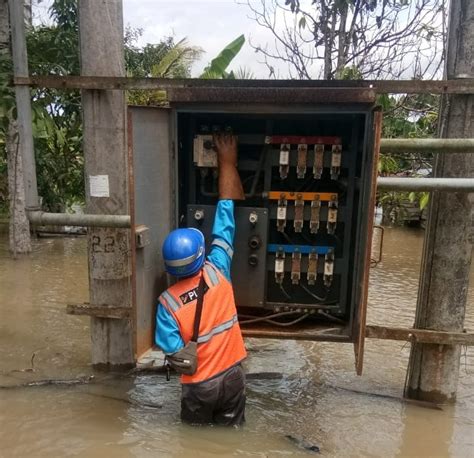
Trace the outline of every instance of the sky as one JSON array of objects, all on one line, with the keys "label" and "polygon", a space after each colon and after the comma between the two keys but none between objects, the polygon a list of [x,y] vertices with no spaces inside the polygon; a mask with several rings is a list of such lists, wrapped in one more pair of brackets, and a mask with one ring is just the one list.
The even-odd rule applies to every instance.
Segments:
[{"label": "sky", "polygon": [[[124,26],[142,30],[142,35],[138,41],[138,45],[160,42],[164,37],[173,36],[176,42],[184,38],[188,39],[189,44],[202,48],[204,52],[200,60],[192,67],[192,77],[199,77],[204,67],[228,44],[242,34],[246,36],[246,42],[228,70],[237,70],[241,67],[248,69],[258,78],[270,78],[269,69],[261,62],[262,56],[256,53],[250,44],[264,46],[268,44],[270,49],[274,49],[275,39],[270,31],[259,25],[251,18],[252,13],[244,0],[123,0]],[[48,8],[53,0],[33,0],[35,22],[48,21]],[[278,78],[290,77],[288,67],[284,62],[272,60],[271,64]],[[288,21],[295,20],[294,15],[278,10],[276,15],[279,31],[285,22],[285,16]],[[406,63],[408,65],[402,76],[409,79],[414,75],[411,63],[412,54],[408,53]],[[308,70],[313,78],[320,76],[320,65],[315,65]],[[427,63],[434,50],[430,47],[425,57],[421,57],[421,61]],[[257,7],[265,0],[251,0],[252,4]],[[305,48],[306,53],[311,52],[312,44]],[[312,0],[300,0],[304,3],[311,4]]]},{"label": "sky", "polygon": [[[266,43],[270,39],[265,30],[249,18],[249,10],[245,5],[239,4],[234,0],[123,0],[124,16],[124,25],[143,29],[143,34],[139,41],[140,45],[159,42],[165,36],[173,35],[177,41],[186,36],[190,44],[201,47],[205,52],[200,61],[195,64],[192,70],[192,76],[198,76],[207,63],[214,57],[229,43],[243,33],[247,41],[239,54],[228,69],[237,69],[241,66],[249,68],[257,78],[265,78],[269,76],[267,67],[258,63],[258,57],[248,42],[249,38],[255,43]],[[34,15],[37,21],[47,18],[47,10],[52,1],[44,0],[35,6]]]}]

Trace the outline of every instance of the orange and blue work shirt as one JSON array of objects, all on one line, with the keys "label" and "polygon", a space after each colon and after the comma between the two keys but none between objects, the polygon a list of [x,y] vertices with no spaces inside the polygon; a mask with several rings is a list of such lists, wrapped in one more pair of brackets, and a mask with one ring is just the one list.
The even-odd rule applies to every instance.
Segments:
[{"label": "orange and blue work shirt", "polygon": [[[228,339],[236,341],[232,344],[239,354],[239,361],[245,357],[245,350],[242,343],[238,343],[241,338],[240,329],[238,325],[231,284],[230,271],[233,252],[233,243],[235,230],[234,211],[234,204],[232,200],[220,200],[217,205],[212,234],[213,239],[204,269],[207,284],[211,287],[205,297],[205,302],[232,302],[227,306],[228,310],[219,310],[220,318],[210,310],[208,318],[219,324],[216,328],[225,328],[227,337],[219,335],[215,340]],[[185,326],[183,326],[183,309],[173,309],[173,302],[178,302],[177,307],[185,305],[186,301],[182,302],[182,297],[180,293],[192,285],[198,281],[196,276],[181,280],[160,296],[162,298],[158,305],[156,320],[155,343],[167,354],[172,354],[184,347],[185,341],[189,341],[190,336],[183,336],[182,332],[193,320],[194,315],[187,317],[184,311],[184,320]],[[212,370],[201,367],[199,379],[208,372],[212,374]],[[221,324],[219,320],[224,316],[230,318]],[[220,288],[212,288],[213,281],[216,285],[221,282]],[[213,336],[219,334],[211,329]],[[192,378],[187,382],[194,382],[196,378]],[[175,295],[174,300],[171,293],[174,291]],[[233,357],[229,355],[229,363]],[[207,348],[210,345],[201,345]],[[201,350],[206,353],[205,348]]]}]

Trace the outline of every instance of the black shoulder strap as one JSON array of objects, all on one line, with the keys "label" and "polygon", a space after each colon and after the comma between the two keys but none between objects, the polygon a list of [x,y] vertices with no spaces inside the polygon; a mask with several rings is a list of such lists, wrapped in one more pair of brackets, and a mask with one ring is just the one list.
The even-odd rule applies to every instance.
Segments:
[{"label": "black shoulder strap", "polygon": [[204,272],[205,271],[201,270],[201,276],[198,287],[197,294],[198,295],[195,313],[194,322],[193,334],[191,340],[192,341],[197,342],[202,313],[204,295],[206,291],[205,286]]}]

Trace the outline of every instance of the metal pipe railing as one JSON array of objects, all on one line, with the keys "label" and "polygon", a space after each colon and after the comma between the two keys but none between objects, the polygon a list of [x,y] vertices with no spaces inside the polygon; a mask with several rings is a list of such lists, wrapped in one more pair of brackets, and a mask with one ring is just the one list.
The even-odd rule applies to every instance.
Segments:
[{"label": "metal pipe railing", "polygon": [[393,139],[386,138],[381,139],[380,150],[384,153],[467,153],[474,153],[474,139],[468,138],[459,138],[415,139]]},{"label": "metal pipe railing", "polygon": [[[474,192],[474,178],[409,178],[387,177],[379,177],[377,180],[377,189],[381,190],[402,191],[429,191],[462,192]],[[131,217],[128,215],[104,215],[82,214],[50,213],[39,211],[29,211],[28,215],[30,222],[36,225],[42,225],[46,226],[51,225],[69,226],[90,227],[100,227],[131,228]]]},{"label": "metal pipe railing", "polygon": [[131,217],[128,215],[106,215],[84,214],[49,213],[40,211],[29,211],[28,216],[30,222],[36,225],[42,225],[46,226],[50,225],[67,226],[92,227],[131,228]]},{"label": "metal pipe railing", "polygon": [[474,192],[474,178],[409,178],[387,177],[379,177],[377,180],[377,189],[381,190],[402,191],[429,191]]}]

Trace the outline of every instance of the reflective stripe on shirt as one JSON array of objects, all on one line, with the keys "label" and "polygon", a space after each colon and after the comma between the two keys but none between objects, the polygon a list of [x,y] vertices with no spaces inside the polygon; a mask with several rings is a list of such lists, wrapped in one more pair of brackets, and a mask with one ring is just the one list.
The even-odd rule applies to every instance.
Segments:
[{"label": "reflective stripe on shirt", "polygon": [[237,315],[234,315],[231,319],[217,326],[212,329],[207,333],[198,337],[197,342],[200,343],[204,343],[209,341],[210,339],[216,335],[221,333],[231,328],[237,323],[238,319]]},{"label": "reflective stripe on shirt", "polygon": [[175,312],[180,308],[180,303],[169,294],[168,291],[164,291],[160,297],[160,299],[166,301],[166,302],[171,309]]},{"label": "reflective stripe on shirt", "polygon": [[225,241],[221,239],[214,239],[211,245],[216,246],[223,248],[229,257],[232,258],[234,252],[232,246],[230,245]]},{"label": "reflective stripe on shirt", "polygon": [[216,286],[219,282],[219,280],[217,274],[214,270],[214,269],[211,265],[206,263],[204,266],[204,269],[209,278],[211,282],[211,285],[208,286]]}]

